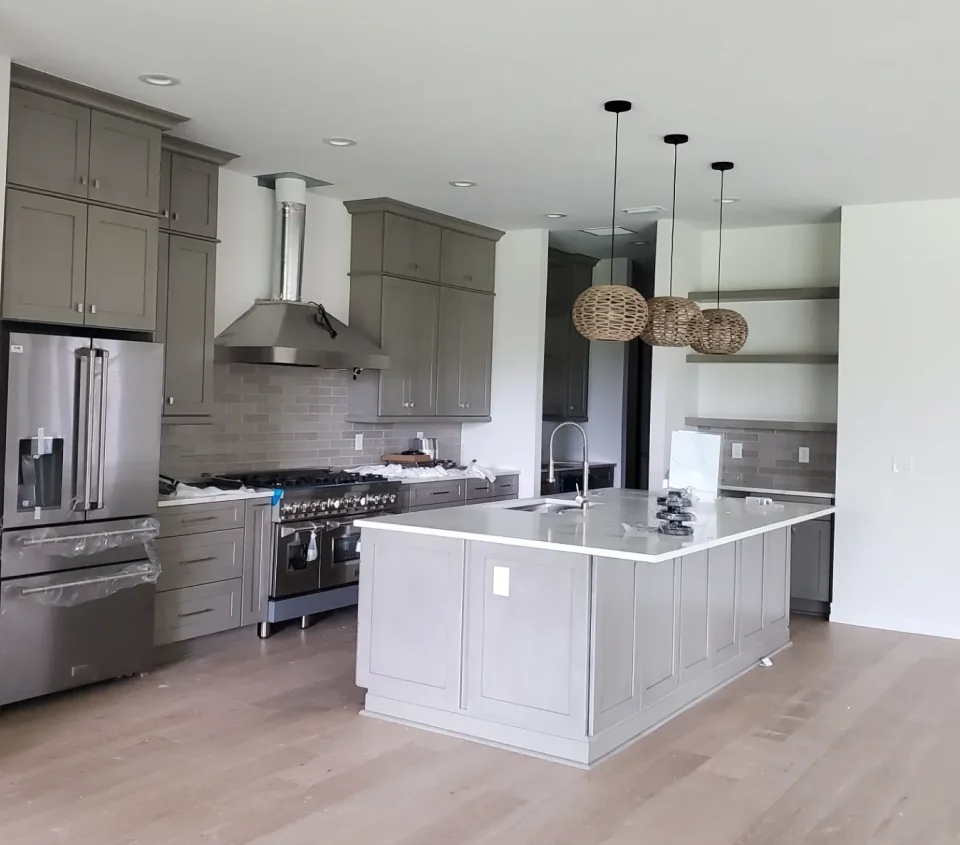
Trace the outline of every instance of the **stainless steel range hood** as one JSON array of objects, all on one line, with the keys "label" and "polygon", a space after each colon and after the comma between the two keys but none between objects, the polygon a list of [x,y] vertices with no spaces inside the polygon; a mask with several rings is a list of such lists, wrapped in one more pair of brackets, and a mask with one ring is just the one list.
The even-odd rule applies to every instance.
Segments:
[{"label": "stainless steel range hood", "polygon": [[291,173],[275,179],[276,198],[274,244],[273,298],[256,300],[253,305],[215,339],[215,361],[220,362],[306,366],[333,369],[387,369],[390,365],[389,357],[376,344],[326,313],[321,304],[301,302],[301,296],[306,204],[306,180]]}]

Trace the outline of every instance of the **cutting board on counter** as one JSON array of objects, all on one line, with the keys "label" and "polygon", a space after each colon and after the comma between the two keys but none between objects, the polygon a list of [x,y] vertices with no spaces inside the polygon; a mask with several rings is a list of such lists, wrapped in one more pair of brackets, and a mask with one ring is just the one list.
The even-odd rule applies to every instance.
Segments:
[{"label": "cutting board on counter", "polygon": [[386,463],[390,463],[405,464],[414,466],[433,463],[433,458],[425,454],[384,454],[381,459]]}]

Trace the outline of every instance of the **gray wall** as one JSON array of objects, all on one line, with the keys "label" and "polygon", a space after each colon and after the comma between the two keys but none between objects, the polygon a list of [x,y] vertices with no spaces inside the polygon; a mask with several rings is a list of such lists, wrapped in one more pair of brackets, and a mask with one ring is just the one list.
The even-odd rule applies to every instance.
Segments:
[{"label": "gray wall", "polygon": [[[362,424],[345,422],[348,374],[343,371],[231,364],[215,366],[215,407],[212,425],[167,425],[163,428],[161,448],[161,472],[187,481],[202,474],[238,470],[301,467],[345,467],[379,462],[383,453],[406,449],[417,431],[440,438],[440,457],[460,460],[460,424]],[[354,434],[364,432],[363,452],[354,451]]]}]

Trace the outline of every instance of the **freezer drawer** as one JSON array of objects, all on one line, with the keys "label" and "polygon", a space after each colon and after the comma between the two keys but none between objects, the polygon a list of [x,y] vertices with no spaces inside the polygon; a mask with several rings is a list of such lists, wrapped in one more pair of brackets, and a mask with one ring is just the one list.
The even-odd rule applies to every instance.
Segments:
[{"label": "freezer drawer", "polygon": [[[47,576],[9,579],[0,583],[0,705],[99,681],[143,672],[151,669],[154,619],[154,585],[134,576],[122,578],[130,563],[78,569]],[[115,593],[68,606],[72,591],[95,594],[107,582],[119,587]]]}]

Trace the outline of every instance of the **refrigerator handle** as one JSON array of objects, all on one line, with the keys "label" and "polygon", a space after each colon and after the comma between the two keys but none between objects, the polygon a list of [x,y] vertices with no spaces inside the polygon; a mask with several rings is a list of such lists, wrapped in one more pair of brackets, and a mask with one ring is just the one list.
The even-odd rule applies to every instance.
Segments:
[{"label": "refrigerator handle", "polygon": [[80,502],[80,509],[88,512],[91,508],[91,483],[90,466],[93,448],[93,427],[92,420],[93,412],[92,389],[91,350],[82,348],[79,352],[80,374],[80,397],[82,408],[78,418],[82,427],[78,432],[77,449],[78,458],[77,479],[77,497]]},{"label": "refrigerator handle", "polygon": [[97,350],[101,362],[100,367],[100,400],[99,404],[100,422],[98,456],[99,454],[98,479],[98,492],[97,497],[98,507],[104,507],[104,493],[106,464],[107,432],[108,386],[108,362],[109,352],[105,350]]}]

